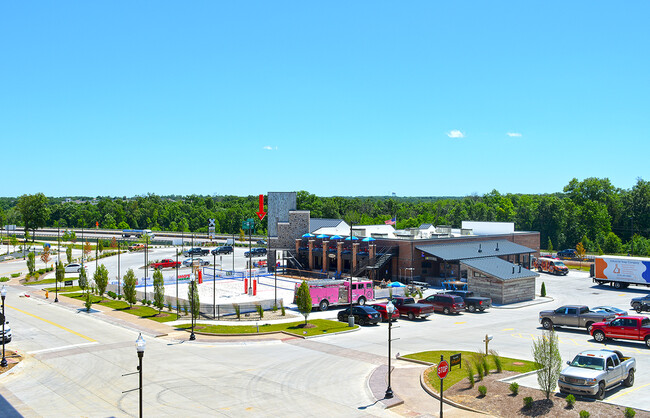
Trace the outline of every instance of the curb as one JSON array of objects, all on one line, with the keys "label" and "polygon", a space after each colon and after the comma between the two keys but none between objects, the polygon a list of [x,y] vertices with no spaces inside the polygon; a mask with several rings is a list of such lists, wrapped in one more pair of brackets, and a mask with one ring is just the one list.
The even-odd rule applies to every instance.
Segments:
[{"label": "curb", "polygon": [[[446,398],[443,398],[443,403],[445,403],[456,408],[476,413],[486,415],[492,415],[487,412],[471,408],[461,404],[459,404]],[[439,395],[428,387],[425,382],[424,376],[428,369],[425,369],[420,376],[420,385],[429,395],[438,400],[440,399]]]},{"label": "curb", "polygon": [[531,375],[536,374],[540,371],[539,370],[536,370],[532,371],[524,373],[509,377],[499,380],[501,382],[506,382],[504,383],[510,382],[517,379]]},{"label": "curb", "polygon": [[[267,335],[283,334],[291,337],[303,339],[310,339],[333,335],[358,331],[360,327],[350,330],[342,331],[334,333],[329,333],[321,334],[310,336],[306,336],[290,333],[286,331],[274,331],[254,333],[229,333],[225,334],[219,333],[211,333],[198,331],[194,331],[194,334],[202,335],[207,336],[230,337],[251,337],[251,338],[256,336]],[[186,329],[176,329],[179,331],[191,332],[191,329],[184,328]]]},{"label": "curb", "polygon": [[395,357],[399,360],[415,363],[428,366],[432,366],[436,364],[437,363],[432,363],[420,360],[408,358],[400,356]]},{"label": "curb", "polygon": [[[546,303],[552,302],[555,300],[551,297],[547,296],[543,298],[547,300],[543,300],[535,301],[525,304],[527,305],[514,307],[500,306],[492,305],[492,308],[497,309],[518,309],[527,307]],[[541,295],[537,298],[541,299]]]}]

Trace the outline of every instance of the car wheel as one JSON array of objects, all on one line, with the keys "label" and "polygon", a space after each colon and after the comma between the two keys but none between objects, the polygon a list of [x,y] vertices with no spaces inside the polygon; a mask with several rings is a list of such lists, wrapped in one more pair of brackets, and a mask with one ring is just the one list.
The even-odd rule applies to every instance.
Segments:
[{"label": "car wheel", "polygon": [[476,308],[475,305],[469,305],[468,307],[468,311],[472,313],[476,312]]},{"label": "car wheel", "polygon": [[617,289],[621,289],[622,287],[621,283],[619,282],[614,282],[613,285],[614,288]]},{"label": "car wheel", "polygon": [[602,343],[605,341],[606,337],[603,331],[602,331],[599,330],[594,332],[593,336],[596,342]]},{"label": "car wheel", "polygon": [[329,304],[327,300],[323,300],[319,303],[319,307],[320,311],[327,311]]},{"label": "car wheel", "polygon": [[598,391],[595,396],[595,398],[599,400],[603,400],[605,396],[605,386],[604,382],[600,382]]},{"label": "car wheel", "polygon": [[446,315],[450,314],[450,311],[448,307],[444,307],[446,308],[443,308],[443,313]]},{"label": "car wheel", "polygon": [[592,326],[594,322],[590,322],[592,321],[586,323],[586,328],[589,332],[590,331]]},{"label": "car wheel", "polygon": [[415,318],[415,316],[413,312],[408,312],[408,317],[410,320],[414,320]]},{"label": "car wheel", "polygon": [[484,312],[485,310],[486,309],[482,307],[480,308],[479,309],[480,312]]},{"label": "car wheel", "polygon": [[596,280],[597,285],[603,285],[604,283],[604,281],[600,280]]},{"label": "car wheel", "polygon": [[361,305],[365,305],[366,301],[366,298],[362,296],[358,300],[358,304]]},{"label": "car wheel", "polygon": [[362,318],[359,318],[358,323],[361,327],[362,326],[366,325],[366,320]]},{"label": "car wheel", "polygon": [[648,348],[650,348],[650,337],[646,337],[645,339],[645,343]]},{"label": "car wheel", "polygon": [[551,330],[553,327],[553,323],[550,319],[546,318],[542,320],[542,325],[544,329]]},{"label": "car wheel", "polygon": [[627,378],[623,381],[624,386],[629,387],[633,386],[634,382],[634,371],[633,369],[629,371]]},{"label": "car wheel", "polygon": [[637,304],[634,308],[637,313],[642,313],[643,310],[641,306]]}]

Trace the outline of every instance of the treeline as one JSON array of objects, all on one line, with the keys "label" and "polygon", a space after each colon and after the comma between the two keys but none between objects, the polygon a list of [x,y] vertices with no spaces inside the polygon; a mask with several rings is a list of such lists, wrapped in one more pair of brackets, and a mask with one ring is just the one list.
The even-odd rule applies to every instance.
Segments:
[{"label": "treeline", "polygon": [[[639,179],[631,189],[615,188],[607,178],[588,178],[582,181],[573,178],[564,188],[562,193],[538,195],[526,194],[501,194],[495,190],[482,196],[452,197],[320,197],[301,190],[297,195],[298,210],[310,210],[313,218],[339,218],[359,224],[381,224],[395,215],[398,229],[416,227],[424,223],[460,227],[463,220],[513,222],[517,230],[540,231],[542,247],[550,249],[573,248],[581,241],[588,252],[624,253],[632,251],[632,240],[635,254],[650,254],[650,182]],[[94,199],[78,198],[82,203],[66,202],[61,198],[47,198],[41,194],[10,198],[0,198],[0,220],[9,224],[39,226],[83,227],[92,228],[98,221],[101,228],[146,228],[155,230],[207,232],[208,219],[214,219],[217,233],[239,233],[242,220],[253,217],[256,221],[256,234],[266,234],[266,218],[260,223],[255,214],[258,209],[258,196],[159,196],[151,194],[132,198],[98,197]],[[40,212],[33,209],[40,204],[46,207]],[[36,223],[34,218],[45,218]]]}]

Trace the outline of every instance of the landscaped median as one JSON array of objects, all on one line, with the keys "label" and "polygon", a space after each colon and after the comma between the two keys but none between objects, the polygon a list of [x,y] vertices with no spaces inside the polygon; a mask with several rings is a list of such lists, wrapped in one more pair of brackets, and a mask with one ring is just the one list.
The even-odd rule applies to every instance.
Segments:
[{"label": "landscaped median", "polygon": [[[265,324],[255,325],[218,325],[196,324],[194,330],[204,334],[208,334],[220,336],[245,335],[278,332],[282,332],[301,337],[307,337],[319,335],[333,334],[359,328],[357,324],[353,327],[349,327],[347,322],[343,322],[320,319],[309,320],[308,324],[314,327],[304,327],[304,321],[300,321],[288,323]],[[190,324],[178,325],[177,328],[187,330],[191,328]]]},{"label": "landscaped median", "polygon": [[[114,300],[109,300],[91,293],[91,304],[103,306],[122,312],[159,322],[166,322],[178,320],[176,313],[162,311],[160,314],[157,309],[141,305],[133,305],[131,308],[128,303],[124,301]],[[85,300],[86,294],[84,293],[66,293],[64,296],[83,301]]]}]

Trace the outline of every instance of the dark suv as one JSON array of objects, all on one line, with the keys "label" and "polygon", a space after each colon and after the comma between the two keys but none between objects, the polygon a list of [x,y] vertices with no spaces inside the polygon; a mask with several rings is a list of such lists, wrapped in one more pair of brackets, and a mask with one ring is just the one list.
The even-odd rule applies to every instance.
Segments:
[{"label": "dark suv", "polygon": [[231,254],[233,251],[233,247],[231,246],[219,246],[211,251],[212,254],[214,255],[227,254]]},{"label": "dark suv", "polygon": [[267,253],[267,249],[262,247],[257,247],[259,248],[254,248],[249,252],[250,251],[245,252],[245,257],[254,257],[265,256]]},{"label": "dark suv", "polygon": [[564,259],[570,259],[577,258],[577,251],[574,249],[564,249],[566,250],[561,250],[557,252],[556,256],[559,258]]},{"label": "dark suv", "polygon": [[434,312],[443,312],[444,314],[457,313],[462,312],[465,308],[465,304],[462,298],[458,296],[447,294],[435,294],[419,301],[418,303],[424,303],[429,304],[433,306]]}]

